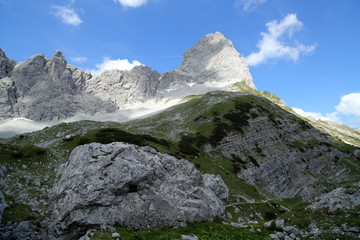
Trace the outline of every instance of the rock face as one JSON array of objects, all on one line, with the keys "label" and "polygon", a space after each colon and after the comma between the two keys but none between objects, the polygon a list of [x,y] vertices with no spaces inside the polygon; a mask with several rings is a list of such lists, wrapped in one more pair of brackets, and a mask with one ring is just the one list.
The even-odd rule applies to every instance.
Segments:
[{"label": "rock face", "polygon": [[335,212],[338,210],[342,211],[347,210],[351,210],[358,206],[360,206],[360,187],[346,188],[341,187],[334,190],[328,193],[324,194],[323,194],[317,198],[316,198],[315,202],[310,205],[311,210],[312,209],[326,209],[330,212]]},{"label": "rock face", "polygon": [[96,96],[105,101],[109,101],[117,105],[121,109],[149,100],[155,97],[159,84],[159,80],[160,74],[156,71],[152,71],[149,67],[143,66],[135,66],[132,70],[128,71],[112,70],[104,72],[100,75],[92,78],[86,82],[86,92]]},{"label": "rock face", "polygon": [[1,48],[0,49],[0,79],[7,77],[11,77],[13,70],[16,64],[16,61],[9,59]]},{"label": "rock face", "polygon": [[72,239],[85,233],[87,229],[96,226],[118,225],[136,229],[145,229],[156,228],[164,225],[171,226],[179,226],[187,222],[200,221],[205,221],[224,214],[224,203],[228,195],[228,189],[220,177],[208,174],[203,175],[188,161],[176,159],[168,155],[159,153],[151,147],[141,147],[117,142],[106,145],[96,143],[80,146],[73,150],[68,162],[59,169],[56,183],[53,189],[54,196],[53,200],[52,223],[50,227],[50,233],[54,239]]},{"label": "rock face", "polygon": [[198,83],[225,82],[229,83],[244,82],[249,86],[255,89],[255,87],[245,59],[240,57],[240,55],[234,47],[231,41],[226,39],[221,33],[217,32],[214,34],[209,34],[204,37],[192,48],[186,51],[184,55],[184,59],[181,66],[175,69],[172,73],[177,81],[182,81]]},{"label": "rock face", "polygon": [[47,59],[42,54],[36,55],[24,62],[17,64],[14,69],[11,79],[15,84],[12,86],[16,89],[11,90],[12,95],[9,95],[9,99],[16,99],[12,96],[17,96],[16,100],[9,101],[11,106],[14,111],[14,115],[24,117],[35,120],[48,121],[67,118],[73,116],[77,113],[90,114],[94,114],[100,110],[104,112],[114,111],[116,108],[113,104],[104,102],[93,96],[83,93],[85,82],[91,75],[71,66],[67,64],[61,52],[57,51],[53,58]]},{"label": "rock face", "polygon": [[111,70],[105,72],[98,76],[94,76],[70,65],[68,65],[61,52],[57,51],[52,58],[47,58],[42,54],[35,55],[23,62],[17,64],[12,60],[8,59],[0,49],[0,122],[16,117],[23,117],[39,121],[48,121],[68,118],[77,114],[92,115],[101,112],[113,112],[119,109],[126,109],[136,107],[140,108],[148,101],[156,102],[174,100],[173,105],[188,95],[201,94],[211,91],[230,87],[237,82],[242,82],[255,89],[248,67],[245,61],[235,49],[230,41],[220,33],[205,35],[194,47],[185,52],[183,64],[170,73],[160,74],[145,66],[138,66],[129,71]]},{"label": "rock face", "polygon": [[220,151],[222,155],[234,159],[238,164],[241,169],[238,174],[239,177],[246,180],[250,184],[262,187],[279,198],[288,198],[299,196],[306,200],[312,199],[327,190],[327,183],[339,183],[348,177],[349,169],[344,167],[339,160],[350,156],[350,154],[342,152],[332,146],[333,139],[314,128],[306,122],[296,118],[289,113],[269,101],[259,101],[254,99],[253,102],[257,101],[262,104],[256,104],[238,103],[241,112],[237,113],[236,120],[241,119],[248,119],[239,124],[244,124],[240,131],[235,130],[228,132],[224,138],[218,143],[216,147],[209,147],[207,151],[214,152]]}]

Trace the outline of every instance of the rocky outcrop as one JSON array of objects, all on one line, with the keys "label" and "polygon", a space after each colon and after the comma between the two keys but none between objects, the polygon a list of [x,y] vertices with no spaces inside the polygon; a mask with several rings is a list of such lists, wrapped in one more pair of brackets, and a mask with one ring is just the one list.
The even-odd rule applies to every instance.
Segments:
[{"label": "rocky outcrop", "polygon": [[[312,199],[325,191],[331,190],[328,183],[339,183],[343,181],[348,177],[349,169],[340,164],[340,160],[352,156],[333,147],[334,140],[319,131],[301,119],[296,119],[293,115],[278,107],[274,104],[268,101],[267,105],[248,105],[248,111],[241,114],[247,114],[247,120],[240,132],[236,131],[229,132],[219,143],[214,149],[209,148],[209,151],[220,151],[223,155],[233,159],[239,166],[239,171],[238,176],[253,185],[262,187],[279,198],[288,198],[299,196],[306,200]],[[243,117],[239,114],[238,118]]]},{"label": "rocky outcrop", "polygon": [[0,47],[0,123],[4,121],[4,119],[8,119],[14,116],[14,109],[11,107],[14,105],[9,102],[13,99],[9,98],[8,93],[10,90],[11,94],[13,84],[10,78],[12,74],[14,68],[16,64],[16,61],[9,59],[6,55]]},{"label": "rocky outcrop", "polygon": [[237,82],[244,82],[253,89],[256,89],[254,84],[245,59],[241,57],[234,47],[231,41],[227,39],[220,33],[216,31],[216,33],[207,35],[198,41],[198,43],[193,47],[185,52],[182,64],[171,73],[176,83],[177,82],[198,83],[198,84],[205,83],[212,83],[223,82],[230,83],[231,85]]},{"label": "rocky outcrop", "polygon": [[135,104],[141,103],[154,98],[158,90],[160,74],[156,71],[152,71],[149,67],[143,66],[137,66],[129,71],[113,70],[105,71],[100,75],[92,78],[86,82],[86,92],[96,96],[105,101],[109,101],[115,104],[122,109]]},{"label": "rocky outcrop", "polygon": [[41,233],[41,229],[35,224],[30,221],[24,221],[19,223],[15,222],[11,223],[11,222],[5,225],[0,226],[0,239],[23,240],[41,240],[46,239],[46,236],[42,236]]},{"label": "rocky outcrop", "polygon": [[35,55],[26,61],[16,65],[11,77],[12,85],[7,88],[8,98],[8,102],[12,111],[14,116],[19,116],[28,118],[33,120],[48,121],[62,119],[74,116],[75,114],[79,113],[92,115],[98,112],[108,112],[114,111],[118,108],[110,103],[105,102],[94,96],[84,93],[85,82],[92,76],[72,66],[68,65],[61,52],[57,51],[53,57],[47,60],[43,54]]},{"label": "rocky outcrop", "polygon": [[323,194],[317,198],[315,200],[308,208],[315,209],[320,209],[325,210],[330,212],[343,211],[353,210],[355,207],[360,206],[360,187],[356,186],[349,188],[338,188],[328,193]]},{"label": "rocky outcrop", "polygon": [[71,239],[83,235],[89,228],[117,225],[137,229],[147,229],[156,228],[164,225],[169,226],[180,226],[187,222],[200,221],[206,221],[224,214],[224,203],[228,195],[228,189],[220,177],[208,174],[202,174],[188,161],[176,159],[168,155],[159,153],[154,148],[137,146],[117,142],[106,145],[94,143],[77,147],[71,154],[68,162],[60,167],[53,193],[52,222],[50,226],[50,233],[54,239]]},{"label": "rocky outcrop", "polygon": [[1,48],[0,49],[0,79],[7,77],[11,77],[13,70],[16,64],[16,61],[9,59]]},{"label": "rocky outcrop", "polygon": [[14,109],[12,104],[10,104],[9,98],[11,99],[12,97],[10,94],[10,98],[9,96],[9,91],[8,89],[12,87],[12,82],[10,78],[6,77],[1,79],[0,80],[0,123],[4,122],[5,121],[14,117],[14,113],[15,109]]}]

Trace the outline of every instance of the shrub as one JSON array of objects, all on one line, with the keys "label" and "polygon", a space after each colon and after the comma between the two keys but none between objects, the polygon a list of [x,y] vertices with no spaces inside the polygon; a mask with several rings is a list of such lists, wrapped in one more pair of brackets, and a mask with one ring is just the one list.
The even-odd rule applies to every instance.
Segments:
[{"label": "shrub", "polygon": [[91,140],[89,138],[85,137],[80,137],[79,141],[79,145],[83,145],[91,143]]},{"label": "shrub", "polygon": [[199,152],[198,151],[196,148],[194,148],[192,144],[197,140],[191,137],[186,135],[184,137],[183,135],[179,143],[179,149],[181,153],[191,155],[198,155]]}]

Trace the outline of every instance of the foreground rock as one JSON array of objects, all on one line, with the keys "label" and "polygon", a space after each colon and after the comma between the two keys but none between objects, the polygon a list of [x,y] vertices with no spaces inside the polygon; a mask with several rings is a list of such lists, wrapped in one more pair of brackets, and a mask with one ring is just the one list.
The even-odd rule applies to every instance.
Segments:
[{"label": "foreground rock", "polygon": [[353,188],[345,188],[341,187],[334,190],[328,193],[323,194],[314,200],[316,201],[310,205],[311,210],[312,209],[325,209],[328,211],[333,213],[340,210],[353,210],[355,207],[360,206],[360,187],[356,186],[351,187]]},{"label": "foreground rock", "polygon": [[164,225],[173,226],[180,226],[188,222],[211,220],[215,217],[225,215],[224,203],[228,195],[228,189],[220,177],[208,174],[202,174],[189,162],[185,160],[179,160],[171,156],[159,153],[151,147],[140,147],[123,143],[113,143],[106,145],[94,143],[77,147],[72,153],[68,162],[60,167],[56,183],[53,189],[54,196],[53,200],[52,221],[49,234],[55,239],[71,239],[83,235],[87,229],[104,226],[118,225],[135,229],[147,229],[156,228]]}]

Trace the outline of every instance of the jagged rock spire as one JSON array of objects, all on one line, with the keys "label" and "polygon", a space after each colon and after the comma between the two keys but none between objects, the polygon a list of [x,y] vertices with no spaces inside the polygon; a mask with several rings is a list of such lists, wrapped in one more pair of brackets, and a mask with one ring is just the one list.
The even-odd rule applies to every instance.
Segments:
[{"label": "jagged rock spire", "polygon": [[0,48],[0,79],[4,78],[5,77],[10,77],[16,64],[16,61],[9,59],[6,55],[4,51]]}]

